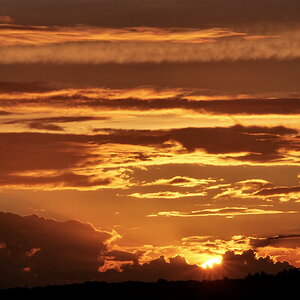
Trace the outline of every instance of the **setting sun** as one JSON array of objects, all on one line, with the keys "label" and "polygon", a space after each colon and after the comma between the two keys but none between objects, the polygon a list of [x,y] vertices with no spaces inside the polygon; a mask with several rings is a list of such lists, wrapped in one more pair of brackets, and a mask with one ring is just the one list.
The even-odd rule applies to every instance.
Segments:
[{"label": "setting sun", "polygon": [[218,257],[213,257],[215,258],[212,258],[208,260],[200,266],[203,268],[206,269],[210,268],[208,269],[210,269],[214,267],[214,265],[218,265],[222,263],[222,258]]}]

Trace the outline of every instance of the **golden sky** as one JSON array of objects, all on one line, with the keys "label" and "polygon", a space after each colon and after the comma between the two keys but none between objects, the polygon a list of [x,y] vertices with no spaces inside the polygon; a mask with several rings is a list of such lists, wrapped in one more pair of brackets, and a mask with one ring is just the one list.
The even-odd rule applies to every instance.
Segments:
[{"label": "golden sky", "polygon": [[168,279],[211,279],[226,276],[237,278],[252,272],[264,271],[274,273],[290,266],[300,267],[300,121],[300,2],[295,0],[192,0],[89,0],[25,0],[0,0],[0,260],[13,275],[8,279],[0,268],[0,287],[18,285],[26,278],[33,284],[56,282],[70,282],[94,279],[113,281],[130,280],[156,280],[164,276]]}]

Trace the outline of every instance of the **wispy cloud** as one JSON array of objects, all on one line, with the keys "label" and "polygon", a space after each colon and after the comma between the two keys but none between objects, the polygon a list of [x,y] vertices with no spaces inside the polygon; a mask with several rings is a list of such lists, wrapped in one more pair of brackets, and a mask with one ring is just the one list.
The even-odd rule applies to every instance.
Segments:
[{"label": "wispy cloud", "polygon": [[162,192],[144,193],[134,193],[127,196],[129,196],[137,198],[146,199],[176,199],[181,198],[194,197],[205,196],[206,194],[206,192],[177,192],[166,191]]},{"label": "wispy cloud", "polygon": [[231,218],[235,216],[256,215],[280,214],[289,214],[298,213],[298,211],[289,211],[271,210],[254,208],[240,207],[224,207],[226,208],[208,209],[198,210],[186,212],[174,211],[168,211],[155,213],[147,215],[147,217],[200,217],[219,216],[224,217]]},{"label": "wispy cloud", "polygon": [[26,36],[26,30],[17,33],[13,30],[4,28],[5,39],[2,40],[13,45],[0,48],[0,63],[6,64],[19,63],[96,64],[115,63],[119,64],[136,63],[151,63],[174,62],[178,63],[197,62],[249,60],[272,59],[282,60],[287,59],[295,59],[300,57],[300,47],[299,30],[292,30],[278,33],[278,37],[263,36],[244,39],[244,34],[231,32],[226,29],[214,29],[207,31],[184,30],[178,33],[173,30],[168,31],[160,29],[131,29],[119,30],[111,29],[98,33],[93,28],[93,34],[82,29],[72,32],[61,33],[59,29],[44,28],[45,32],[40,29],[29,31],[29,36],[25,42],[30,45],[20,46],[19,44],[24,43],[24,33]]},{"label": "wispy cloud", "polygon": [[[215,39],[239,36],[249,36],[246,33],[236,32],[226,28],[197,29],[189,28],[169,28],[147,27],[104,28],[99,27],[83,26],[62,27],[56,26],[32,26],[10,25],[0,25],[0,44],[7,46],[26,45],[33,45],[37,46],[53,44],[59,44],[71,42],[91,42],[95,41],[118,42],[126,41],[153,42],[193,43],[201,43],[214,41]],[[9,20],[8,16],[2,16],[2,20]]]}]

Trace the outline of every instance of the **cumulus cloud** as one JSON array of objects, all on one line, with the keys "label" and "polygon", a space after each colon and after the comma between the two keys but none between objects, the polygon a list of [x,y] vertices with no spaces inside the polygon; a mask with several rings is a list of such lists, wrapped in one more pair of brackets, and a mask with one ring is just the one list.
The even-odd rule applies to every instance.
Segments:
[{"label": "cumulus cloud", "polygon": [[2,246],[0,250],[0,283],[1,287],[12,285],[23,285],[26,280],[36,280],[40,283],[45,282],[60,282],[76,281],[96,278],[98,269],[102,265],[101,257],[107,250],[107,242],[113,237],[113,233],[98,230],[91,225],[79,222],[74,220],[62,222],[42,218],[35,215],[22,217],[18,215],[7,213],[0,213],[0,239]]},{"label": "cumulus cloud", "polygon": [[275,274],[283,270],[292,267],[288,262],[274,262],[269,256],[263,257],[256,257],[255,253],[252,249],[245,251],[241,254],[236,254],[233,252],[226,252],[223,257],[223,269],[225,273],[231,278],[238,278],[243,277],[250,273],[265,272],[271,274]]},{"label": "cumulus cloud", "polygon": [[184,257],[177,256],[167,259],[163,256],[140,265],[126,264],[121,267],[121,272],[114,270],[107,270],[101,277],[111,281],[135,280],[150,281],[155,281],[160,278],[163,278],[169,280],[192,280],[215,279],[220,279],[226,276],[230,278],[241,278],[247,276],[250,272],[252,274],[263,271],[269,274],[275,274],[281,271],[292,267],[288,262],[275,262],[269,257],[257,257],[253,250],[248,250],[239,255],[231,251],[226,252],[223,256],[222,264],[218,266],[217,264],[212,270],[205,270],[196,265],[188,264]]},{"label": "cumulus cloud", "polygon": [[132,252],[128,252],[121,249],[112,249],[111,242],[119,236],[116,232],[110,232],[102,231],[88,224],[73,220],[61,222],[42,218],[35,215],[22,217],[14,214],[0,212],[0,286],[4,287],[22,285],[26,282],[32,284],[68,283],[89,280],[121,281],[130,280],[155,281],[160,278],[171,280],[198,280],[228,277],[233,278],[245,277],[248,273],[254,273],[262,271],[273,274],[292,266],[286,262],[276,262],[269,257],[260,257],[252,250],[243,251],[240,255],[229,250],[223,254],[223,260],[221,265],[215,267],[212,271],[202,268],[195,264],[189,264],[184,257],[179,255],[167,258],[163,257],[151,259],[141,264],[140,260],[144,253],[143,249]]}]

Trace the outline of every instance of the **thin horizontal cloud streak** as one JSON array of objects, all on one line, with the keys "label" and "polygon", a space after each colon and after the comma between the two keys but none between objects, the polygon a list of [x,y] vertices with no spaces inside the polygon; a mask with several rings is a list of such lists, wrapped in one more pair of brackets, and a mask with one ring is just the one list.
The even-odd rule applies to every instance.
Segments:
[{"label": "thin horizontal cloud streak", "polygon": [[257,215],[280,214],[294,214],[299,212],[297,211],[285,211],[273,210],[253,208],[241,207],[225,207],[227,208],[213,209],[207,209],[191,211],[190,212],[170,211],[160,212],[147,215],[147,217],[189,217],[213,217],[211,216],[220,217],[224,217],[231,218],[235,216]]},{"label": "thin horizontal cloud streak", "polygon": [[[157,110],[178,109],[191,110],[200,113],[216,114],[258,115],[272,114],[275,115],[298,115],[300,112],[300,99],[296,98],[261,99],[241,99],[213,100],[215,97],[211,96],[212,100],[197,100],[190,99],[178,98],[152,99],[136,99],[132,98],[122,99],[116,99],[112,100],[99,98],[89,98],[80,94],[69,96],[44,96],[36,97],[32,96],[32,99],[23,99],[21,94],[19,99],[13,99],[14,107],[12,107],[12,100],[0,99],[0,106],[4,108],[26,108],[30,110],[34,103],[42,107],[50,107],[59,106],[63,108],[71,107],[75,109],[79,107],[94,109],[101,108],[113,110],[125,110],[146,111]],[[210,96],[204,96],[206,99]],[[188,97],[193,99],[193,96]]]},{"label": "thin horizontal cloud streak", "polygon": [[300,101],[299,97],[292,97],[274,94],[274,98],[269,98],[271,95],[235,95],[219,95],[209,91],[193,89],[166,89],[161,89],[153,87],[138,87],[131,89],[108,89],[104,88],[84,89],[55,89],[48,84],[43,83],[0,82],[0,106],[4,109],[23,109],[32,110],[38,107],[52,108],[56,107],[78,109],[82,108],[94,110],[96,109],[119,110],[150,111],[177,109],[189,110],[200,113],[215,114],[260,115],[268,114],[279,115],[296,115],[300,113]]},{"label": "thin horizontal cloud streak", "polygon": [[92,175],[77,174],[72,172],[62,172],[64,173],[52,174],[48,175],[36,174],[35,176],[31,175],[22,174],[18,175],[8,175],[0,177],[0,186],[9,188],[22,189],[57,190],[69,189],[88,190],[98,189],[100,188],[109,187],[113,180],[113,179],[108,177],[98,178]]},{"label": "thin horizontal cloud streak", "polygon": [[215,28],[204,30],[199,30],[187,28],[159,28],[151,27],[115,28],[103,28],[87,26],[57,27],[48,27],[40,26],[34,27],[15,25],[0,25],[0,45],[10,46],[23,45],[32,45],[39,46],[53,44],[61,44],[71,42],[114,41],[114,42],[131,41],[154,41],[158,42],[163,41],[185,43],[202,43],[212,41],[216,39],[237,36],[252,36],[245,33],[234,32],[226,28]]},{"label": "thin horizontal cloud streak", "polygon": [[205,196],[207,194],[204,192],[178,192],[164,191],[164,192],[144,193],[134,193],[127,196],[130,196],[135,198],[146,199],[176,199],[180,198],[197,197]]},{"label": "thin horizontal cloud streak", "polygon": [[249,179],[247,180],[238,182],[223,184],[212,185],[206,189],[208,190],[213,190],[217,191],[213,198],[218,200],[241,199],[256,199],[256,200],[260,199],[265,200],[269,202],[273,202],[277,200],[282,202],[286,202],[298,199],[300,192],[300,186],[277,186],[270,182],[262,179]]},{"label": "thin horizontal cloud streak", "polygon": [[73,123],[84,122],[100,120],[106,120],[110,118],[108,117],[102,117],[80,116],[70,116],[62,117],[56,116],[58,117],[43,118],[39,118],[33,119],[35,118],[27,119],[16,119],[8,121],[7,120],[2,123],[7,124],[19,124],[24,125],[29,128],[32,129],[51,131],[64,131],[64,128],[56,124],[57,123]]},{"label": "thin horizontal cloud streak", "polygon": [[175,176],[175,177],[167,179],[159,179],[153,182],[148,183],[144,182],[140,183],[144,186],[171,186],[186,187],[190,187],[205,186],[209,184],[217,182],[216,181],[216,180],[211,178],[205,179],[200,179],[192,178],[184,176]]},{"label": "thin horizontal cloud streak", "polygon": [[294,193],[299,193],[300,195],[300,186],[292,186],[290,187],[276,187],[266,188],[262,189],[254,194],[254,195],[261,196],[267,196],[287,194]]},{"label": "thin horizontal cloud streak", "polygon": [[139,63],[164,63],[162,62],[176,63],[223,61],[252,60],[271,59],[283,60],[286,59],[295,59],[300,57],[300,45],[299,34],[295,33],[290,36],[285,37],[254,40],[250,39],[246,40],[227,40],[209,43],[197,44],[186,44],[162,42],[124,42],[114,43],[110,42],[68,43],[60,45],[50,45],[38,47],[26,46],[13,46],[0,48],[0,64],[25,63],[86,64],[101,64],[114,63],[118,64]]}]

